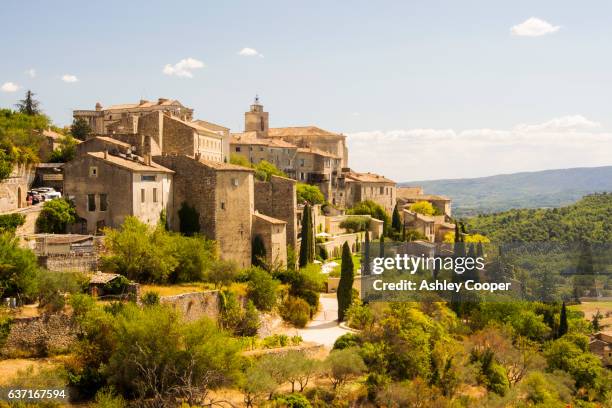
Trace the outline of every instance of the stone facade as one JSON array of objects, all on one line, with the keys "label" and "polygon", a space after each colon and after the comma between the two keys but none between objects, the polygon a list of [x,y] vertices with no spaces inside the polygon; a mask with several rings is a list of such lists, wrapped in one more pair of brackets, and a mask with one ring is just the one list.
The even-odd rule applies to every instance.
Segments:
[{"label": "stone facade", "polygon": [[155,156],[154,161],[163,166],[171,169],[175,172],[172,221],[170,225],[173,230],[179,230],[180,223],[178,212],[184,202],[195,209],[199,215],[199,222],[202,233],[208,238],[218,242],[220,258],[236,261],[240,267],[248,267],[251,263],[251,231],[252,223],[251,216],[254,211],[254,199],[253,170],[245,167],[228,164],[198,160],[185,156],[173,155]]},{"label": "stone facade", "polygon": [[372,201],[382,206],[389,214],[392,213],[396,203],[396,184],[394,181],[373,173],[360,173],[354,172],[349,169],[343,169],[344,172],[340,182],[341,187],[333,200],[334,203],[339,204],[345,207],[351,207],[360,202],[368,200]]},{"label": "stone facade", "polygon": [[18,164],[13,166],[13,169],[9,177],[0,182],[0,212],[12,211],[27,206],[27,192],[34,180],[35,173],[34,166],[28,165]]},{"label": "stone facade", "polygon": [[263,241],[266,252],[266,262],[270,265],[279,266],[283,268],[287,266],[287,253],[286,230],[286,222],[256,212],[253,215],[253,237],[259,236]]},{"label": "stone facade", "polygon": [[74,160],[64,165],[64,194],[74,202],[78,216],[82,219],[81,227],[76,227],[76,232],[93,234],[106,226],[117,228],[122,224],[127,216],[134,216],[153,227],[159,220],[161,212],[165,210],[170,218],[172,213],[172,171],[137,156],[115,155],[105,152],[88,152],[81,154]]},{"label": "stone facade", "polygon": [[193,110],[184,106],[178,100],[170,100],[163,98],[159,98],[157,102],[142,100],[138,103],[130,104],[115,105],[104,108],[100,103],[97,103],[94,110],[76,110],[72,112],[75,119],[83,119],[88,123],[92,130],[93,135],[105,135],[117,133],[137,133],[138,126],[138,122],[141,116],[153,112],[162,112],[170,114],[179,118],[185,121],[191,121],[193,117]]},{"label": "stone facade", "polygon": [[451,215],[451,199],[445,196],[425,194],[422,187],[399,187],[397,190],[397,198],[398,204],[402,207],[407,207],[412,204],[417,202],[424,201],[431,203],[440,213],[450,217]]},{"label": "stone facade", "polygon": [[270,182],[255,181],[254,188],[254,201],[255,210],[261,213],[285,222],[286,224],[286,244],[297,249],[297,222],[298,216],[297,212],[296,191],[296,181],[282,177],[272,176]]}]

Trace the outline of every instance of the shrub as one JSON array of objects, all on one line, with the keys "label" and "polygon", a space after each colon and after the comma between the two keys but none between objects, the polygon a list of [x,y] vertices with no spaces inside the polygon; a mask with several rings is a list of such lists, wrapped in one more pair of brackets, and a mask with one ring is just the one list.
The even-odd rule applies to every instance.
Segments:
[{"label": "shrub", "polygon": [[10,214],[0,215],[0,232],[4,231],[13,232],[20,226],[25,223],[25,217],[23,214],[15,213]]},{"label": "shrub", "polygon": [[45,202],[41,211],[36,221],[36,227],[39,232],[46,233],[65,233],[68,225],[74,223],[76,220],[76,211],[72,203],[63,198],[47,201]]},{"label": "shrub", "polygon": [[4,231],[0,236],[0,267],[0,298],[18,296],[30,298],[36,294],[38,284],[37,277],[39,268],[37,259],[34,253],[30,250],[22,248],[19,244],[19,240],[10,233]]},{"label": "shrub", "polygon": [[146,306],[151,306],[158,305],[160,302],[160,297],[158,292],[152,291],[146,291],[141,297],[141,302]]},{"label": "shrub", "polygon": [[340,227],[345,229],[349,232],[357,232],[364,231],[368,229],[370,224],[370,217],[349,217],[340,223]]},{"label": "shrub", "polygon": [[306,301],[300,298],[289,296],[285,301],[282,306],[280,312],[281,316],[285,321],[289,322],[295,326],[301,328],[305,327],[309,320],[310,314],[310,307]]},{"label": "shrub", "polygon": [[427,215],[431,216],[436,215],[436,210],[430,202],[424,201],[420,201],[410,205],[409,210],[418,213],[423,215]]},{"label": "shrub", "polygon": [[119,277],[112,280],[106,283],[103,287],[104,294],[113,295],[118,295],[124,293],[130,283],[129,279],[123,276],[119,276]]},{"label": "shrub", "polygon": [[371,310],[367,305],[363,305],[360,301],[356,301],[352,304],[351,304],[347,311],[347,322],[350,327],[360,330],[364,329],[372,324],[374,320],[374,317]]},{"label": "shrub", "polygon": [[265,181],[270,181],[272,175],[276,176],[287,177],[287,175],[276,167],[275,165],[265,160],[263,160],[255,165],[255,177],[260,180]]},{"label": "shrub", "polygon": [[183,202],[178,212],[179,220],[179,229],[181,233],[186,235],[191,236],[200,232],[199,214],[195,208],[196,207],[190,206],[187,202]]},{"label": "shrub", "polygon": [[314,186],[303,183],[297,183],[296,189],[297,199],[298,204],[305,204],[307,203],[312,205],[317,204],[322,204],[325,202],[325,198],[323,194],[317,186]]},{"label": "shrub", "polygon": [[316,248],[318,248],[318,255],[321,261],[325,261],[325,260],[329,259],[329,255],[327,250],[324,246],[320,245]]},{"label": "shrub", "polygon": [[254,267],[249,270],[248,274],[247,295],[250,300],[252,300],[257,309],[265,311],[270,311],[276,304],[277,293],[279,282],[273,279],[269,273],[260,268]]},{"label": "shrub", "polygon": [[288,395],[279,396],[276,398],[276,402],[281,405],[280,406],[288,408],[311,408],[312,406],[309,401],[306,397],[298,393],[293,393]]},{"label": "shrub", "polygon": [[42,271],[39,276],[39,290],[38,299],[40,308],[49,313],[53,313],[61,311],[65,305],[65,295],[77,293],[81,292],[87,279],[82,274],[66,272],[61,273],[45,271]]},{"label": "shrub", "polygon": [[347,333],[339,337],[338,337],[334,343],[333,348],[335,350],[340,350],[348,348],[355,347],[359,345],[360,340],[358,335],[354,333]]}]

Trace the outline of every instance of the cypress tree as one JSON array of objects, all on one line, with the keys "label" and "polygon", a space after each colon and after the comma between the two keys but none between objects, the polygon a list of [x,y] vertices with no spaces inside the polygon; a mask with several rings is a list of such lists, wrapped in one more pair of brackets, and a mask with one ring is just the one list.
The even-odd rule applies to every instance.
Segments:
[{"label": "cypress tree", "polygon": [[341,273],[337,291],[338,309],[338,321],[344,321],[346,312],[350,306],[352,299],[352,291],[354,276],[354,267],[350,249],[348,243],[344,242],[342,249]]},{"label": "cypress tree", "polygon": [[405,242],[406,240],[406,229],[405,225],[402,225],[402,242]]},{"label": "cypress tree", "polygon": [[401,229],[401,223],[398,205],[396,202],[392,215],[392,229],[398,234],[400,233]]},{"label": "cypress tree", "polygon": [[563,302],[562,305],[560,316],[560,320],[558,332],[558,337],[561,337],[568,332],[568,325],[566,307],[565,302]]},{"label": "cypress tree", "polygon": [[380,237],[379,248],[379,257],[381,257],[381,258],[385,256],[384,253],[385,253],[384,248],[384,236],[382,236]]},{"label": "cypress tree", "polygon": [[299,257],[299,266],[302,267],[306,266],[308,263],[312,263],[314,258],[314,242],[311,213],[310,206],[306,205],[304,208],[302,220],[302,224],[301,241]]},{"label": "cypress tree", "polygon": [[366,231],[365,234],[364,248],[364,252],[362,266],[362,274],[365,275],[369,275],[370,257],[370,246],[369,231]]},{"label": "cypress tree", "polygon": [[264,266],[266,254],[266,249],[262,237],[258,234],[254,236],[252,244],[252,265],[255,266],[260,266],[260,267]]}]

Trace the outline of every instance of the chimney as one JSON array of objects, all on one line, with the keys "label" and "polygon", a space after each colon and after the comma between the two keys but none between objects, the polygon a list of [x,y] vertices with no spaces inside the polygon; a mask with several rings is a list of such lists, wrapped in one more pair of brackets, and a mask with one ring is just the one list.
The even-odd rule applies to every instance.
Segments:
[{"label": "chimney", "polygon": [[144,162],[147,166],[151,166],[151,156],[150,154],[146,154],[142,157],[144,158]]},{"label": "chimney", "polygon": [[105,160],[108,159],[108,151],[106,148],[104,151],[104,158]]},{"label": "chimney", "polygon": [[100,102],[97,102],[95,106],[95,110],[97,111],[101,111],[102,109],[102,104],[101,106]]},{"label": "chimney", "polygon": [[158,104],[160,105],[168,100],[167,98],[158,98]]}]

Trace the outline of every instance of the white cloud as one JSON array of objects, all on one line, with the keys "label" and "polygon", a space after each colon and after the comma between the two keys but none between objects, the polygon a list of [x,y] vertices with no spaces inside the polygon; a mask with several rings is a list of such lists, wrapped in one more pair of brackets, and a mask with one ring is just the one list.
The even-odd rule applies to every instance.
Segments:
[{"label": "white cloud", "polygon": [[74,83],[79,81],[77,77],[75,75],[67,74],[66,74],[61,77],[62,81],[63,81],[67,83]]},{"label": "white cloud", "polygon": [[534,17],[532,17],[519,24],[512,27],[511,30],[512,35],[533,37],[542,36],[547,34],[551,34],[556,32],[562,27],[558,26],[554,26],[546,21]]},{"label": "white cloud", "polygon": [[25,71],[26,76],[27,75],[31,78],[37,77],[36,76],[36,70],[33,68],[31,68]]},{"label": "white cloud", "polygon": [[193,78],[193,70],[198,69],[204,68],[206,66],[203,62],[193,58],[189,57],[190,58],[183,59],[174,65],[170,64],[165,65],[163,69],[163,73],[170,76],[176,76],[180,77]]},{"label": "white cloud", "polygon": [[238,55],[250,57],[254,56],[258,56],[262,58],[263,58],[263,55],[256,50],[257,49],[245,47],[238,52]]},{"label": "white cloud", "polygon": [[12,82],[5,82],[0,88],[3,92],[12,93],[12,92],[16,92],[20,87],[16,84]]},{"label": "white cloud", "polygon": [[612,149],[612,133],[601,130],[601,124],[578,115],[555,118],[539,124],[521,124],[509,129],[402,129],[386,131],[378,130],[348,134],[349,166],[359,171],[374,171],[399,181],[404,181],[449,178],[476,177],[498,174],[559,168],[612,165],[609,153]]}]

